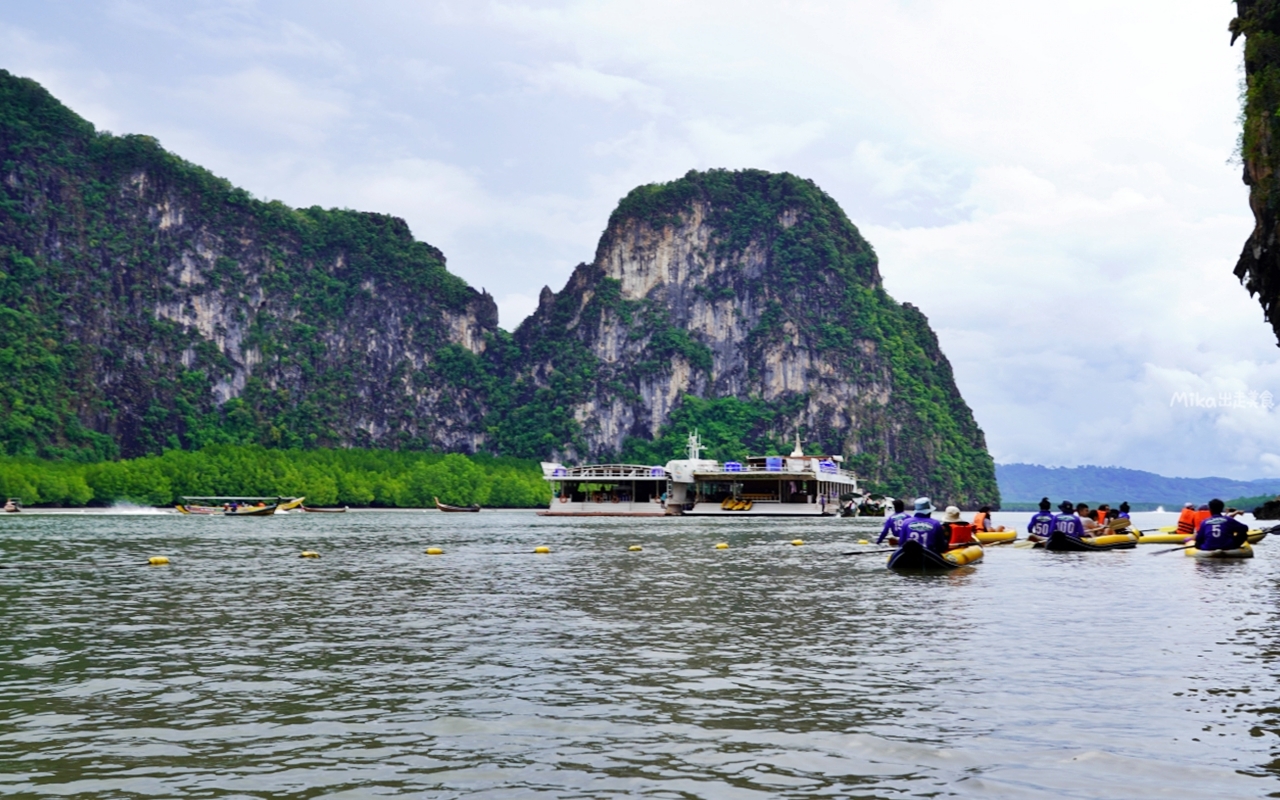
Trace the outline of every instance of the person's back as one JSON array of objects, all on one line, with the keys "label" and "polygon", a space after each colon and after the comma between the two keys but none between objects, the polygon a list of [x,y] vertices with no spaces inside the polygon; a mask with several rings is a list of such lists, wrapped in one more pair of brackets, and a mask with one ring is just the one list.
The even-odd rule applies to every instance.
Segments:
[{"label": "person's back", "polygon": [[989,507],[984,507],[978,511],[973,520],[972,526],[975,531],[984,532],[990,530],[990,512]]},{"label": "person's back", "polygon": [[[880,544],[888,537],[900,541],[902,537],[901,528],[911,516],[904,511],[905,505],[901,499],[894,499],[893,504],[894,514],[886,519],[876,543]],[[893,544],[899,543],[894,540]]]},{"label": "person's back", "polygon": [[1193,504],[1187,503],[1183,507],[1178,520],[1176,529],[1178,534],[1184,536],[1191,536],[1196,533],[1195,520],[1196,513]]},{"label": "person's back", "polygon": [[1083,522],[1068,501],[1060,505],[1061,513],[1055,515],[1053,523],[1053,531],[1078,539],[1085,536],[1086,530]]},{"label": "person's back", "polygon": [[1039,538],[1047,538],[1052,530],[1055,516],[1050,510],[1051,504],[1047,497],[1041,500],[1039,504],[1039,511],[1032,515],[1027,527],[1028,533]]},{"label": "person's back", "polygon": [[941,553],[947,551],[949,544],[949,532],[944,530],[941,523],[929,516],[934,510],[928,497],[923,497],[916,500],[913,516],[906,520],[901,529],[899,548],[904,547],[908,541],[915,541],[926,549]]},{"label": "person's back", "polygon": [[1202,523],[1208,519],[1213,514],[1208,504],[1203,504],[1197,508],[1193,521],[1193,530],[1198,532]]},{"label": "person's back", "polygon": [[1223,513],[1223,501],[1214,498],[1207,507],[1210,515],[1201,522],[1196,531],[1195,545],[1198,550],[1227,550],[1239,548],[1248,540],[1248,527],[1233,517]]}]

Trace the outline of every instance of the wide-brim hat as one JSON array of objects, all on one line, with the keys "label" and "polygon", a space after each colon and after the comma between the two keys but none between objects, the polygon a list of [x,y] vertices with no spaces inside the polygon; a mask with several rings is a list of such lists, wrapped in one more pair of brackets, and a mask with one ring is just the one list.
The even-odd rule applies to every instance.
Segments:
[{"label": "wide-brim hat", "polygon": [[914,502],[914,513],[933,513],[936,509],[932,506],[931,501],[928,497],[919,497]]},{"label": "wide-brim hat", "polygon": [[954,506],[948,506],[945,511],[942,521],[945,522],[961,522],[961,513],[958,507]]}]

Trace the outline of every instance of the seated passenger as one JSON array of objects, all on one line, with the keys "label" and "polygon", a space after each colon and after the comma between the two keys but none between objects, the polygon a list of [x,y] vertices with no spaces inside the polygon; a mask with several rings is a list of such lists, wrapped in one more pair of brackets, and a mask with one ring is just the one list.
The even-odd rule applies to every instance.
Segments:
[{"label": "seated passenger", "polygon": [[1186,503],[1183,508],[1180,514],[1176,530],[1177,534],[1186,537],[1193,536],[1196,532],[1195,518],[1196,514],[1195,508],[1193,503]]},{"label": "seated passenger", "polygon": [[1118,518],[1129,519],[1130,517],[1130,507],[1126,500],[1120,504],[1118,511]]},{"label": "seated passenger", "polygon": [[[1061,513],[1054,516],[1053,530],[1073,538],[1080,539],[1086,536],[1085,522],[1078,516],[1070,501],[1063,501],[1060,505]],[[1081,504],[1087,510],[1087,505]]]},{"label": "seated passenger", "polygon": [[1039,504],[1039,511],[1032,516],[1027,527],[1030,541],[1046,541],[1053,528],[1055,515],[1050,511],[1051,503],[1047,497],[1043,497]]},{"label": "seated passenger", "polygon": [[1213,515],[1208,504],[1201,504],[1196,510],[1193,522],[1194,530],[1198,533],[1203,522]]},{"label": "seated passenger", "polygon": [[983,505],[975,516],[973,522],[973,528],[977,531],[981,532],[994,531],[1005,531],[1004,526],[993,526],[991,519],[991,515],[992,511],[990,505]]},{"label": "seated passenger", "polygon": [[905,505],[901,499],[894,499],[892,505],[894,513],[886,519],[876,544],[881,544],[888,537],[890,545],[897,545],[901,537],[900,527],[909,519],[909,515],[904,511]]},{"label": "seated passenger", "polygon": [[950,548],[962,547],[976,543],[973,537],[975,526],[963,522],[959,508],[955,506],[947,506],[942,519],[942,527],[946,532]]},{"label": "seated passenger", "polygon": [[1199,524],[1195,537],[1195,547],[1200,550],[1228,550],[1240,548],[1248,540],[1248,526],[1233,517],[1223,513],[1224,502],[1215,498],[1206,506],[1211,515]]},{"label": "seated passenger", "polygon": [[934,510],[928,497],[920,497],[915,501],[913,515],[902,524],[899,548],[903,547],[909,541],[915,541],[928,550],[938,553],[945,553],[949,546],[949,532],[943,530],[942,524],[930,516]]},{"label": "seated passenger", "polygon": [[1101,527],[1090,512],[1089,506],[1085,503],[1078,503],[1075,508],[1075,514],[1083,526],[1085,531],[1090,535],[1094,535]]}]

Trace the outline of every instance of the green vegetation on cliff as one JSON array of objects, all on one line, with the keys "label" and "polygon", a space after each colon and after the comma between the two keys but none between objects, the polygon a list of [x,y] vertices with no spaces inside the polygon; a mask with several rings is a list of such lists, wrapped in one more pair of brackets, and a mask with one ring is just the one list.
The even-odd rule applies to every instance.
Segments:
[{"label": "green vegetation on cliff", "polygon": [[1280,117],[1280,0],[1237,0],[1237,17],[1230,22],[1231,42],[1243,35],[1245,82],[1242,93],[1241,128],[1238,145],[1243,168],[1243,180],[1250,188],[1249,202],[1255,218],[1255,228],[1244,246],[1234,271],[1251,294],[1256,294],[1276,334],[1280,339],[1280,250],[1277,246],[1277,229],[1280,223],[1280,144],[1277,140]]},{"label": "green vegetation on cliff", "polygon": [[256,446],[221,446],[195,451],[169,451],[159,456],[95,463],[0,457],[0,496],[21,498],[26,505],[104,505],[119,501],[169,506],[185,495],[306,496],[308,505],[322,506],[429,507],[437,495],[442,502],[462,505],[473,503],[495,507],[544,507],[551,493],[536,463],[517,459],[413,452],[372,451],[357,449],[271,450]]}]

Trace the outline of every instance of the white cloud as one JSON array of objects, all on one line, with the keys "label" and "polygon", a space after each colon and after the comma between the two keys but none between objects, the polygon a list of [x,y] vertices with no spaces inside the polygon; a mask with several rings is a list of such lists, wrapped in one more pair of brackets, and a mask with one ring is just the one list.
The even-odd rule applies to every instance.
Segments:
[{"label": "white cloud", "polygon": [[1175,392],[1280,391],[1280,361],[1270,329],[1230,271],[1252,223],[1237,168],[1225,164],[1234,146],[1239,49],[1226,46],[1230,4],[1180,0],[1030,4],[1017,0],[775,3],[763,0],[435,3],[372,0],[358,7],[196,3],[182,7],[136,1],[68,16],[16,8],[0,31],[0,51],[95,121],[116,130],[155,133],[169,146],[256,192],[292,203],[346,206],[403,215],[418,236],[444,249],[453,271],[495,293],[507,328],[533,306],[543,283],[559,288],[576,262],[589,259],[612,206],[632,187],[712,166],[782,168],[813,179],[839,201],[876,248],[889,292],[928,313],[997,459],[1059,464],[1112,463],[1169,473],[1280,474],[1280,420],[1273,411],[1170,408]]}]

